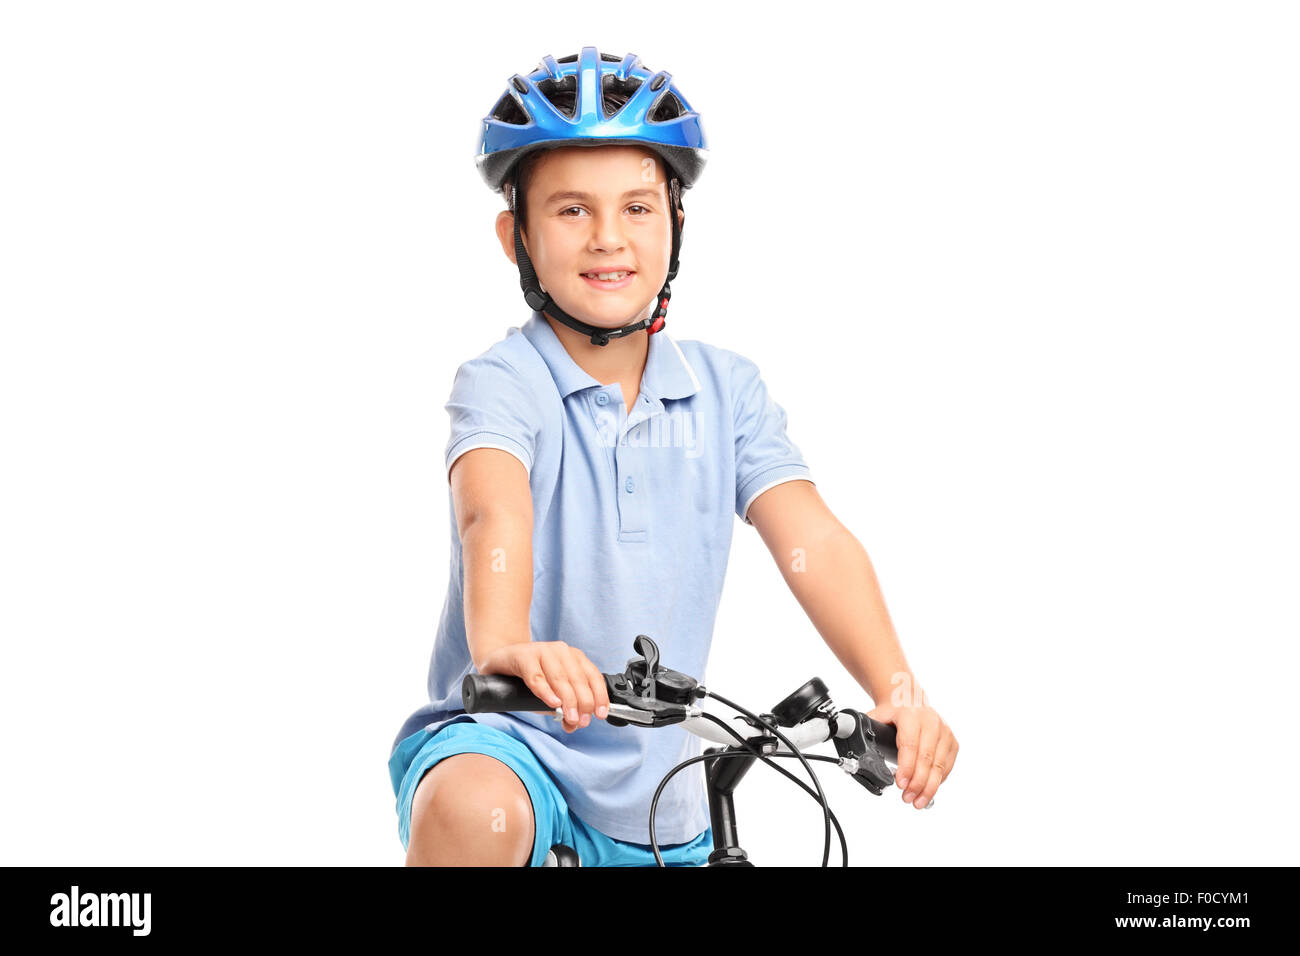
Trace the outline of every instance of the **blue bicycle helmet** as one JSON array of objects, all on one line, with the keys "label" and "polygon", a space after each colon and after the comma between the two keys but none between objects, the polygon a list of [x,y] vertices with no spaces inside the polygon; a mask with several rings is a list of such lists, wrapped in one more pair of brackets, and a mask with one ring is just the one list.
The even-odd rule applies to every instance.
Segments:
[{"label": "blue bicycle helmet", "polygon": [[[584,47],[580,53],[557,59],[546,55],[531,74],[511,76],[505,92],[483,122],[475,164],[487,185],[500,193],[509,182],[514,202],[520,162],[526,155],[546,148],[634,143],[656,152],[668,168],[673,240],[669,271],[654,313],[647,319],[615,331],[595,327],[566,315],[540,286],[520,237],[519,216],[515,217],[515,246],[521,286],[529,306],[590,337],[593,344],[606,346],[610,339],[648,328],[651,335],[664,327],[671,282],[678,270],[681,233],[677,213],[681,208],[681,191],[696,183],[706,162],[707,146],[699,116],[670,81],[670,73],[645,70],[636,54],[620,57],[600,54],[595,47]],[[612,93],[614,101],[626,97],[626,102],[607,114],[606,103]]]}]

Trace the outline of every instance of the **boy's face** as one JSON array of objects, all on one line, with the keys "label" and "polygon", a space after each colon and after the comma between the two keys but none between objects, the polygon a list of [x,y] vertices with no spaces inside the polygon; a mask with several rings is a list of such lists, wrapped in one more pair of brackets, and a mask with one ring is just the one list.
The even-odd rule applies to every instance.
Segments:
[{"label": "boy's face", "polygon": [[[665,167],[653,152],[634,146],[564,147],[543,152],[536,160],[522,200],[527,203],[526,227],[522,231],[523,241],[543,289],[571,316],[600,328],[617,328],[650,316],[665,281],[671,252],[671,228]],[[507,211],[498,215],[497,232],[508,257],[514,262],[513,215]],[[595,273],[631,272],[614,282],[592,277]]]}]

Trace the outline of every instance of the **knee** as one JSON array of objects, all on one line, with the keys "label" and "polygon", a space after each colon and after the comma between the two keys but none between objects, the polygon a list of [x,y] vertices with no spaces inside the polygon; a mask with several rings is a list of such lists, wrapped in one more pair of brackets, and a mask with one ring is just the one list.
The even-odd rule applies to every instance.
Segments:
[{"label": "knee", "polygon": [[[532,854],[534,831],[532,808],[526,789],[510,769],[493,758],[475,754],[464,754],[442,761],[422,779],[413,797],[407,865],[456,865],[519,866],[528,864]],[[482,758],[475,762],[464,757]]]}]

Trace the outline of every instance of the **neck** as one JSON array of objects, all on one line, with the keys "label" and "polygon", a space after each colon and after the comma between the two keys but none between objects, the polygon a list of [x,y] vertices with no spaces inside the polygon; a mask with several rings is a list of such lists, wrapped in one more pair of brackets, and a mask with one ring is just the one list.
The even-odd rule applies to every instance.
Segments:
[{"label": "neck", "polygon": [[569,355],[582,370],[603,384],[611,384],[632,381],[639,381],[648,357],[649,333],[645,330],[612,339],[604,346],[593,345],[588,337],[574,330],[543,313],[544,317]]}]

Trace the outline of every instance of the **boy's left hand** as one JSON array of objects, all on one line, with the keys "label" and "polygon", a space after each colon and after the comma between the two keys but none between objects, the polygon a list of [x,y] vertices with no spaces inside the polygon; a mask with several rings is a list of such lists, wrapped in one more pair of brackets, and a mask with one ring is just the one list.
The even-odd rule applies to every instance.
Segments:
[{"label": "boy's left hand", "polygon": [[879,722],[893,724],[897,731],[898,765],[895,776],[896,783],[904,790],[903,800],[919,810],[930,805],[938,788],[951,772],[959,750],[958,742],[950,729],[931,706],[907,707],[883,704],[866,714]]}]

